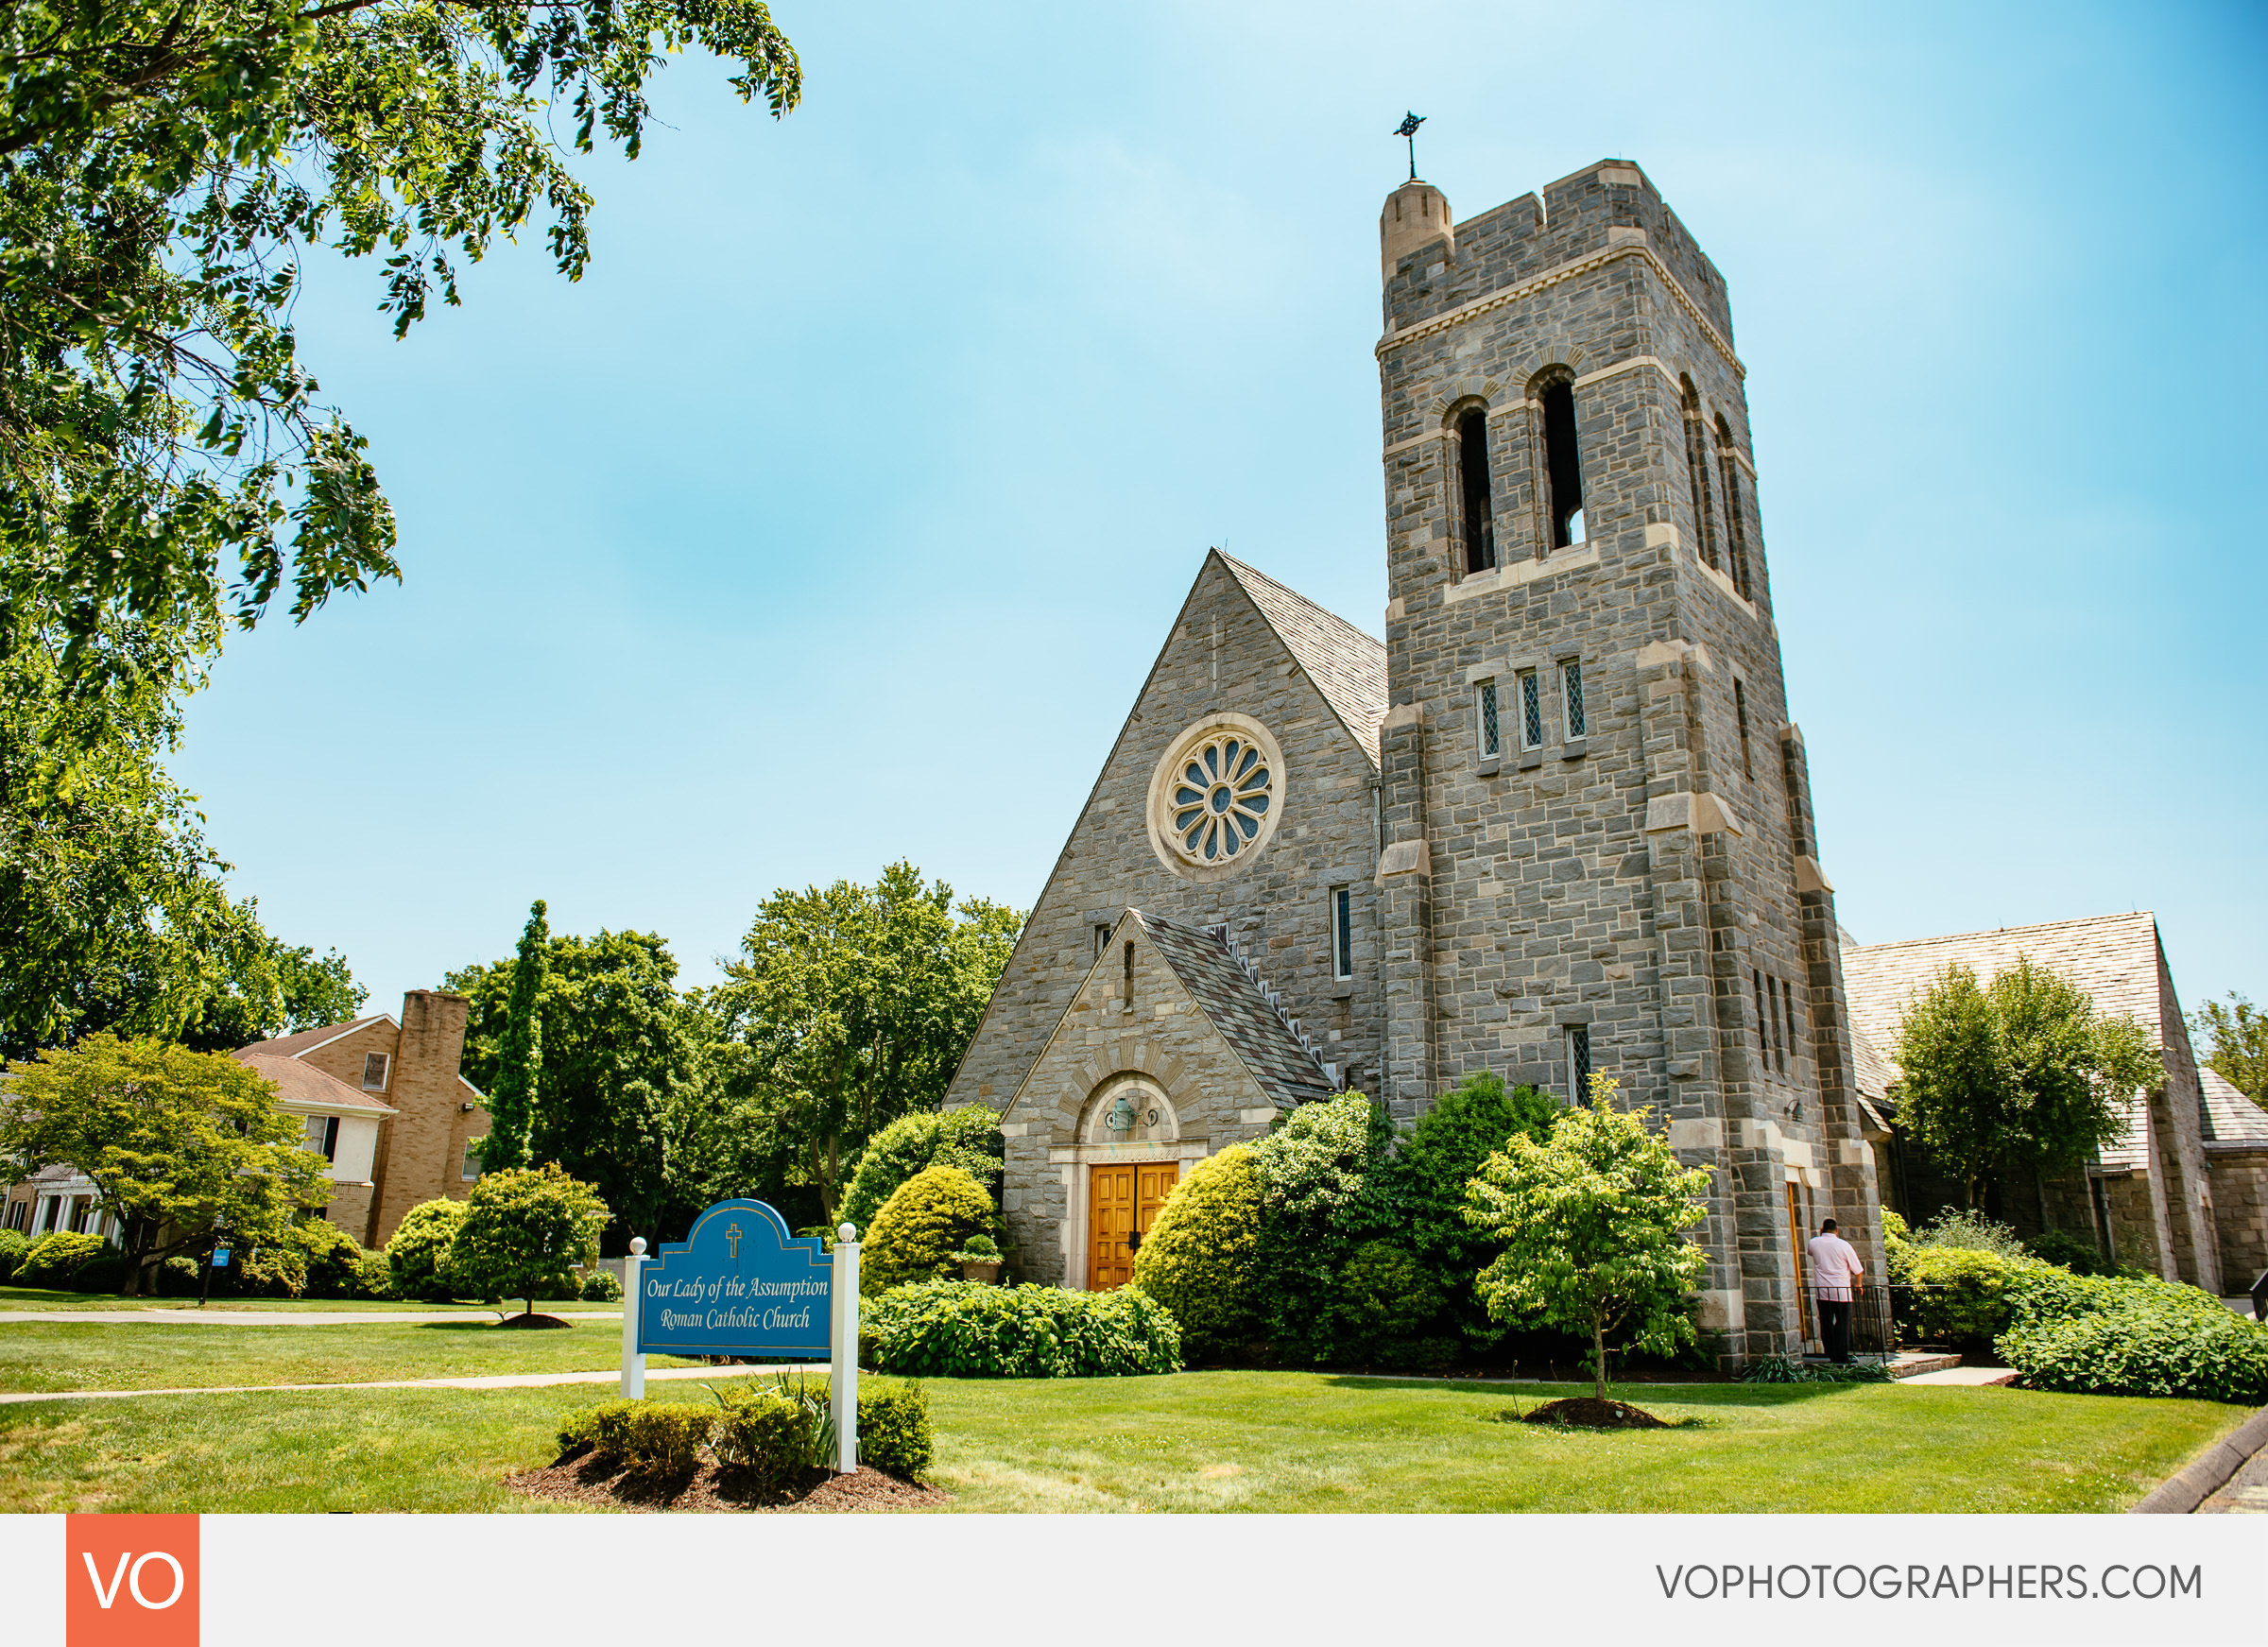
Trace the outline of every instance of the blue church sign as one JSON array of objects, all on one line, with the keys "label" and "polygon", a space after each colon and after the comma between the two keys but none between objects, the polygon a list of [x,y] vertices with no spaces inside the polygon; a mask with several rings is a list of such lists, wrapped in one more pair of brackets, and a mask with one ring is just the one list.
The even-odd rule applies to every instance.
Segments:
[{"label": "blue church sign", "polygon": [[833,1263],[816,1238],[794,1238],[779,1212],[760,1201],[738,1199],[713,1204],[696,1220],[684,1244],[666,1244],[641,1266],[637,1350],[645,1353],[825,1358],[831,1353]]}]

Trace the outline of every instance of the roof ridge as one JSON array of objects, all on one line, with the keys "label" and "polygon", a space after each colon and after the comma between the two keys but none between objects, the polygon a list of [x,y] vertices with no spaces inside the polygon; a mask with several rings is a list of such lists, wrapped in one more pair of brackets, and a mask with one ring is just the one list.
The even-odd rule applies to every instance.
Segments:
[{"label": "roof ridge", "polygon": [[[1375,767],[1380,760],[1378,739],[1386,708],[1386,651],[1384,643],[1358,626],[1275,578],[1214,547],[1211,549],[1297,664]],[[1300,623],[1312,624],[1316,634],[1299,633]]]},{"label": "roof ridge", "polygon": [[2145,919],[2155,922],[2155,911],[2130,911],[2061,920],[1982,929],[1936,935],[1850,946],[1854,952],[1948,943],[2005,934],[2066,930],[2093,924]]}]

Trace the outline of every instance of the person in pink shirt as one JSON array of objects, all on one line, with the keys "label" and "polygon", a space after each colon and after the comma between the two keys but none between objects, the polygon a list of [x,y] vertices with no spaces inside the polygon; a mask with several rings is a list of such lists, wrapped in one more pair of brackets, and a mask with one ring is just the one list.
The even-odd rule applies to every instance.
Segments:
[{"label": "person in pink shirt", "polygon": [[1820,1320],[1822,1339],[1829,1358],[1839,1365],[1849,1362],[1849,1334],[1853,1289],[1864,1273],[1855,1249],[1837,1233],[1837,1221],[1830,1218],[1823,1221],[1820,1232],[1807,1243]]}]

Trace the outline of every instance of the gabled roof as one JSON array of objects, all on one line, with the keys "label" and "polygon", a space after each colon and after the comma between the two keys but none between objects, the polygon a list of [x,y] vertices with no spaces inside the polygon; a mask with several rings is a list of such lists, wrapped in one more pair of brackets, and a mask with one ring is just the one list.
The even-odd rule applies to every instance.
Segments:
[{"label": "gabled roof", "polygon": [[238,1055],[252,1054],[295,1058],[358,1030],[382,1021],[398,1025],[390,1013],[381,1013],[337,1023],[319,1026],[252,1043],[236,1050]]},{"label": "gabled roof", "polygon": [[278,1086],[278,1102],[295,1109],[386,1117],[398,1113],[396,1109],[371,1094],[362,1092],[319,1069],[292,1056],[277,1055],[258,1049],[264,1043],[255,1043],[255,1048],[239,1051],[232,1055]]},{"label": "gabled roof", "polygon": [[2215,1070],[2201,1064],[2199,1070],[2204,1109],[2205,1141],[2208,1148],[2217,1144],[2229,1147],[2255,1148],[2268,1146],[2268,1112]]},{"label": "gabled roof", "polygon": [[1333,1087],[1318,1060],[1299,1040],[1252,976],[1231,953],[1219,930],[1191,927],[1132,909],[1127,918],[1141,921],[1162,959],[1271,1099],[1281,1108],[1332,1096]]},{"label": "gabled roof", "polygon": [[1385,645],[1363,630],[1246,564],[1215,549],[1221,560],[1376,767],[1380,761],[1380,729],[1388,706]]}]

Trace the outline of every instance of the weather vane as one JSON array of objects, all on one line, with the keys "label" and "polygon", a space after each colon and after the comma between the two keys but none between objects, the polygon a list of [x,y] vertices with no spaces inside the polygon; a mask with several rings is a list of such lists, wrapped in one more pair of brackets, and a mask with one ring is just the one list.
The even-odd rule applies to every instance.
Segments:
[{"label": "weather vane", "polygon": [[1408,141],[1410,160],[1410,179],[1414,181],[1417,178],[1415,164],[1414,139],[1416,132],[1426,117],[1420,117],[1412,112],[1407,112],[1404,119],[1395,129],[1395,134],[1403,136]]}]

